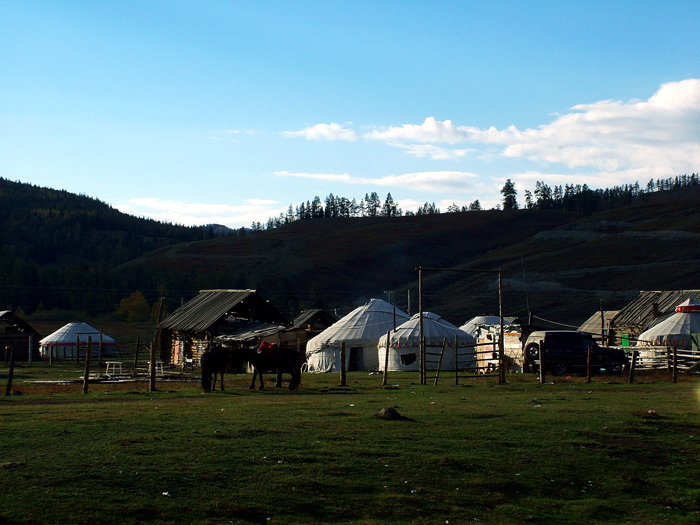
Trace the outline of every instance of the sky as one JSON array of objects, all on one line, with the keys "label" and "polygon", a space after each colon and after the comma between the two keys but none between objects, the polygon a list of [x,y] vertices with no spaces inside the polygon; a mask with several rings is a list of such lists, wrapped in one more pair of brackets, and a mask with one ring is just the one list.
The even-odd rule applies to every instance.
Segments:
[{"label": "sky", "polygon": [[130,214],[186,225],[217,223],[237,228],[278,216],[292,206],[330,195],[359,199],[375,191],[383,202],[388,193],[405,212],[433,202],[442,210],[479,201],[484,209],[501,205],[503,182],[512,179],[522,207],[525,190],[533,191],[537,180],[550,185],[585,184],[598,189],[700,172],[700,3],[696,1],[410,1],[116,1],[112,2],[0,0],[0,177],[94,197]]}]

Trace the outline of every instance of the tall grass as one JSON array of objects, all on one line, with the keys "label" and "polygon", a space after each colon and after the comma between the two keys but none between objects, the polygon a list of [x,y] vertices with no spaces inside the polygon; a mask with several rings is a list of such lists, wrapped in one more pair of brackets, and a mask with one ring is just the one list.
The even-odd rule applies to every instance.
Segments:
[{"label": "tall grass", "polygon": [[[350,372],[347,387],[338,387],[338,375],[305,375],[299,393],[283,390],[247,391],[250,376],[227,376],[227,391],[204,395],[194,383],[160,383],[158,392],[148,393],[146,384],[93,385],[85,396],[78,385],[48,387],[16,383],[23,395],[0,398],[0,518],[9,522],[76,523],[91,521],[110,523],[474,523],[557,523],[697,523],[700,498],[697,474],[700,463],[699,383],[691,378],[676,384],[645,378],[631,386],[599,376],[592,385],[576,378],[542,386],[529,377],[513,376],[505,386],[488,379],[465,380],[461,385],[420,386],[414,373],[390,376],[391,388],[382,388],[380,377]],[[387,421],[377,416],[384,407],[394,407],[404,418]],[[38,373],[38,364],[20,374],[28,377]]]}]

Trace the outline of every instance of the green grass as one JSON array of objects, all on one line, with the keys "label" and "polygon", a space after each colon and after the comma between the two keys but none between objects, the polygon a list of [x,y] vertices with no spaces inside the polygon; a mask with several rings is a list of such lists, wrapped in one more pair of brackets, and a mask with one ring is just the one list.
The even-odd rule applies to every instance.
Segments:
[{"label": "green grass", "polygon": [[[80,385],[43,386],[25,383],[26,379],[51,377],[54,371],[43,364],[17,366],[14,388],[24,395],[0,398],[0,521],[23,523],[81,523],[91,521],[110,523],[468,523],[698,523],[700,496],[697,474],[700,463],[700,382],[685,376],[678,385],[667,382],[665,376],[642,376],[631,386],[619,378],[596,377],[591,385],[579,377],[542,386],[529,376],[513,376],[505,386],[492,379],[464,379],[457,388],[447,379],[438,387],[417,385],[416,374],[390,375],[391,388],[381,388],[381,376],[350,372],[347,387],[338,387],[338,375],[304,375],[302,389],[295,394],[285,390],[247,391],[250,376],[227,376],[227,391],[204,395],[194,383],[158,383],[159,391],[149,394],[147,383],[93,384],[85,396]],[[378,411],[391,405],[406,419],[394,421],[377,418]],[[81,374],[66,365],[58,375]],[[0,383],[4,388],[6,367],[0,367]]]}]

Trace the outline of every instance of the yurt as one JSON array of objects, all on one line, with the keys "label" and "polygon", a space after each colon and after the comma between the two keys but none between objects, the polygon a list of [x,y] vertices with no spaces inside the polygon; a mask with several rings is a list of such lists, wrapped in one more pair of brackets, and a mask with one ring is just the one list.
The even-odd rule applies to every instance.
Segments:
[{"label": "yurt", "polygon": [[116,356],[116,344],[115,340],[93,327],[86,323],[80,322],[71,322],[44,338],[40,342],[40,349],[42,357],[48,358],[51,352],[54,359],[64,359],[75,358],[77,345],[80,344],[80,350],[82,356],[87,352],[88,339],[92,338],[92,356],[95,357],[99,356],[101,345],[103,357],[112,357]]},{"label": "yurt", "polygon": [[377,342],[382,335],[410,318],[406,313],[381,299],[372,299],[362,306],[357,308],[316,336],[308,341],[306,346],[307,372],[328,372],[340,370],[340,353],[341,343],[345,342],[346,354],[346,370],[352,371],[363,370],[378,370]]},{"label": "yurt", "polygon": [[674,315],[643,332],[638,337],[637,346],[675,346],[679,349],[700,349],[700,304],[692,299],[688,299],[677,305]]},{"label": "yurt", "polygon": [[[493,315],[483,315],[472,318],[459,328],[476,338],[478,338],[480,329],[484,328],[488,329],[489,327],[500,326],[500,317]],[[503,323],[505,328],[512,323],[504,319]]]},{"label": "yurt", "polygon": [[[453,325],[434,313],[423,312],[423,332],[426,348],[426,370],[436,370],[444,342],[445,347],[440,368],[442,370],[455,370],[454,355],[455,336],[457,338],[458,352],[458,369],[463,370],[477,367],[474,345],[476,341],[474,337]],[[390,333],[390,343],[387,367],[388,371],[416,371],[420,369],[419,361],[420,351],[420,314],[416,314],[410,319],[398,327]],[[385,333],[378,342],[379,369],[383,370],[386,357],[386,346],[387,334]]]}]

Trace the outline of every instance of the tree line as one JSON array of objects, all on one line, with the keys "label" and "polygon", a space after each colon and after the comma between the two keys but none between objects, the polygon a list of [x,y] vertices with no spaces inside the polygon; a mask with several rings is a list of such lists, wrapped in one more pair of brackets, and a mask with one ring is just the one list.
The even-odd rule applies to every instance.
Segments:
[{"label": "tree line", "polygon": [[[605,189],[593,189],[584,184],[571,184],[550,186],[545,183],[537,180],[534,191],[524,190],[524,209],[552,209],[589,215],[596,212],[628,205],[646,193],[673,190],[700,185],[700,176],[696,173],[662,179],[651,179],[644,188],[637,182]],[[319,196],[295,206],[290,204],[286,213],[268,219],[266,223],[253,222],[250,229],[254,232],[271,230],[296,221],[315,219],[367,217],[394,217],[438,214],[442,211],[433,203],[426,202],[415,211],[404,211],[399,208],[389,192],[383,203],[376,191],[359,200],[336,196],[331,193],[322,201]],[[518,192],[513,181],[507,179],[501,191],[504,201],[494,209],[510,210],[521,209],[517,199]],[[482,210],[481,202],[477,199],[465,207],[454,203],[447,208],[447,213],[462,213]],[[247,233],[242,227],[238,234]]]},{"label": "tree line", "polygon": [[[655,192],[675,190],[691,187],[700,186],[700,178],[698,174],[692,173],[664,179],[650,179],[644,188],[637,182],[605,189],[591,189],[585,184],[569,184],[550,187],[546,183],[537,181],[533,192],[524,190],[525,209],[552,209],[580,213],[586,215],[631,204],[644,195]],[[503,198],[502,206],[504,210],[520,209],[517,199],[517,191],[512,180],[508,178],[501,191]]]},{"label": "tree line", "polygon": [[[295,206],[290,204],[286,213],[282,213],[277,217],[270,217],[266,223],[254,221],[250,227],[254,231],[270,230],[292,222],[311,219],[374,217],[395,217],[428,215],[441,213],[441,211],[435,204],[426,202],[415,211],[404,211],[396,204],[390,192],[382,202],[377,192],[365,194],[363,199],[358,200],[354,198],[350,199],[329,194],[323,202],[317,195],[312,199]],[[470,211],[481,210],[481,205],[477,199],[467,207],[459,207],[455,204],[451,205],[447,211]]]}]

